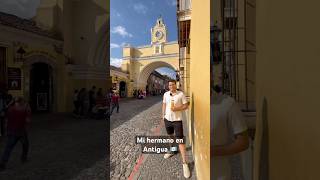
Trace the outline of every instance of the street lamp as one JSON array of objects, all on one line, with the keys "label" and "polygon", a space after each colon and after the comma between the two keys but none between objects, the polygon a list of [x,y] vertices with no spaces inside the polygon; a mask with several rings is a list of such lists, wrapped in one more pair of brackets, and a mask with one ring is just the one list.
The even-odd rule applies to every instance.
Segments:
[{"label": "street lamp", "polygon": [[176,74],[176,81],[180,81],[180,71],[179,70],[175,70]]},{"label": "street lamp", "polygon": [[16,54],[17,52],[18,56],[16,59],[16,62],[23,62],[24,60],[24,58],[23,57],[26,52],[23,48],[24,47],[20,47],[17,51]]}]

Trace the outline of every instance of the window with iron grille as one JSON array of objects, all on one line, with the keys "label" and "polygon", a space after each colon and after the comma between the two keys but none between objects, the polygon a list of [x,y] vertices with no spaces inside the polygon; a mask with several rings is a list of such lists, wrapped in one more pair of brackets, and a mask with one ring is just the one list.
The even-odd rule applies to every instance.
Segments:
[{"label": "window with iron grille", "polygon": [[190,28],[190,20],[186,21],[180,21],[179,24],[179,43],[180,47],[187,47],[188,43],[189,45]]},{"label": "window with iron grille", "polygon": [[235,6],[236,0],[224,0],[224,8],[234,8]]},{"label": "window with iron grille", "polygon": [[228,17],[226,18],[225,19],[225,29],[236,29],[237,25],[237,18],[235,17]]}]

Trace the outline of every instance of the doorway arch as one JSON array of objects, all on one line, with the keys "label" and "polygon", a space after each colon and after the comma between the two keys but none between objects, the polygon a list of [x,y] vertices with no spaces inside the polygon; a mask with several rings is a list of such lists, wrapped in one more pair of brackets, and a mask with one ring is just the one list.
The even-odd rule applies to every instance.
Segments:
[{"label": "doorway arch", "polygon": [[38,112],[50,112],[52,108],[53,93],[52,76],[52,67],[45,63],[40,62],[32,64],[30,71],[30,92],[29,90],[30,103],[32,110]]},{"label": "doorway arch", "polygon": [[152,62],[144,67],[141,71],[138,76],[138,87],[145,89],[144,88],[146,87],[147,83],[147,81],[151,73],[157,69],[163,67],[167,67],[174,70],[177,70],[178,68],[171,64],[163,61],[154,61],[156,62]]},{"label": "doorway arch", "polygon": [[127,91],[127,87],[126,82],[122,81],[119,83],[119,94],[121,98],[126,97]]},{"label": "doorway arch", "polygon": [[31,105],[32,111],[37,112],[52,112],[56,111],[57,107],[57,70],[55,60],[43,55],[32,55],[34,56],[27,57],[23,64],[24,74],[24,95]]}]

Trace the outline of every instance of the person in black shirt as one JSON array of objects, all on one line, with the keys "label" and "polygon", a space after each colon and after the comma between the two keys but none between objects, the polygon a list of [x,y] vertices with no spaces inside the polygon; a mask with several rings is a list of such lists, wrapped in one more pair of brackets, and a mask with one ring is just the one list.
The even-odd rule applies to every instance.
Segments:
[{"label": "person in black shirt", "polygon": [[95,105],[95,91],[96,87],[94,85],[91,90],[89,92],[89,113],[93,112],[92,111],[92,109]]}]

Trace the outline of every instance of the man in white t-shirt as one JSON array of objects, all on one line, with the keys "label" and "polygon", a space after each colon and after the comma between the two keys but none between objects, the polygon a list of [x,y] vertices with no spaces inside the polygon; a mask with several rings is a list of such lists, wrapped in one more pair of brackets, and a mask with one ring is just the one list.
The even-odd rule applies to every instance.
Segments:
[{"label": "man in white t-shirt", "polygon": [[[176,82],[175,80],[171,80],[170,82],[169,80],[169,91],[164,94],[163,98],[162,115],[162,119],[161,124],[164,122],[167,133],[170,136],[176,136],[176,138],[182,139],[183,137],[183,132],[182,115],[183,111],[187,109],[188,107],[188,102],[183,92],[177,90]],[[179,144],[179,148],[181,155],[182,159],[184,176],[185,178],[189,178],[190,176],[190,172],[186,159],[186,151],[185,144]],[[164,154],[164,158],[167,159],[173,155],[173,153],[172,152]]]},{"label": "man in white t-shirt", "polygon": [[214,180],[231,180],[231,166],[229,156],[237,154],[247,149],[249,145],[249,141],[248,136],[246,123],[245,122],[241,111],[239,107],[233,98],[227,95],[222,94],[218,85],[212,90],[210,110],[211,126],[211,146],[211,156],[213,160],[211,164],[211,173]]}]

